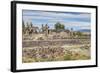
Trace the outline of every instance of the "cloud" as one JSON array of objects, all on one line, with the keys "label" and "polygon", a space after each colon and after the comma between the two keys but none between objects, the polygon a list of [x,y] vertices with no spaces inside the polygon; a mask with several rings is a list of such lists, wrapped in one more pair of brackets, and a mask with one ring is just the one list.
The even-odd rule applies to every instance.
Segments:
[{"label": "cloud", "polygon": [[74,19],[72,20],[76,19],[79,20],[83,21],[81,20],[86,21],[90,21],[91,16],[90,18],[91,15],[88,13],[77,13],[77,14],[73,12],[74,13],[70,12],[66,12],[62,13],[64,12],[60,12],[56,13],[58,12],[54,12],[40,11],[26,11],[24,12],[23,10],[23,16],[28,18],[29,16],[31,20],[34,19],[42,19],[40,18],[45,19]]},{"label": "cloud", "polygon": [[39,16],[52,17],[66,17],[70,18],[68,17],[73,18],[89,18],[90,16],[90,14],[88,13],[82,13],[76,12],[78,13],[74,12],[56,12],[42,11],[34,11],[28,10],[30,11],[24,10],[23,12],[23,16]]},{"label": "cloud", "polygon": [[81,26],[79,27],[86,26],[90,26],[90,23],[86,22],[66,22],[68,23],[63,23],[64,25],[69,26]]},{"label": "cloud", "polygon": [[82,13],[76,12],[78,13],[74,12],[54,12],[42,11],[38,11],[24,10],[23,13],[23,18],[24,22],[31,22],[35,25],[41,27],[41,24],[45,24],[49,23],[47,24],[51,27],[49,28],[54,28],[54,24],[57,22],[60,22],[66,26],[66,29],[68,27],[69,28],[74,27],[72,28],[79,29],[79,28],[84,29],[82,28],[90,29],[91,21],[91,14],[89,13]]}]

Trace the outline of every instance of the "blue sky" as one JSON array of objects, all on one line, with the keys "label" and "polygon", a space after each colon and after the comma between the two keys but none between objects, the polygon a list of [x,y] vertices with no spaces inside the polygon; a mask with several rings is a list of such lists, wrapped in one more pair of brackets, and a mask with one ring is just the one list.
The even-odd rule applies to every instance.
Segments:
[{"label": "blue sky", "polygon": [[25,23],[26,25],[27,21],[29,24],[31,21],[34,26],[38,26],[40,29],[42,24],[45,24],[43,25],[48,24],[49,28],[52,29],[54,28],[54,24],[58,22],[59,22],[65,25],[65,29],[69,29],[73,28],[75,30],[86,29],[90,29],[91,19],[91,14],[90,13],[86,13],[74,12],[56,12],[46,11],[42,11],[28,10],[23,10],[22,14],[23,16],[23,20]]}]

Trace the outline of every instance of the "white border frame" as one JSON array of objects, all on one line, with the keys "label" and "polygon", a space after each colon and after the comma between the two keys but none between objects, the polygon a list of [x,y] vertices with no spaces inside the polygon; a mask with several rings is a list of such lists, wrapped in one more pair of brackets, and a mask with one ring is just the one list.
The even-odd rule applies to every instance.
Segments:
[{"label": "white border frame", "polygon": [[[79,66],[92,65],[96,65],[96,61],[95,61],[96,59],[96,55],[95,57],[96,53],[96,46],[95,42],[96,44],[96,38],[95,40],[96,36],[95,37],[96,33],[96,28],[95,30],[96,26],[96,12],[95,8],[93,9],[94,8],[89,8],[75,7],[55,6],[38,5],[33,5],[35,4],[31,5],[25,4],[17,4],[16,8],[17,12],[16,11],[17,16],[16,21],[17,29],[16,27],[17,33],[17,39],[16,43],[17,41],[16,55],[17,53],[16,58],[17,62],[16,67],[17,65],[17,70],[28,69],[33,69],[46,68],[61,67],[66,67]],[[65,61],[49,62],[43,62],[35,63],[37,62],[33,63],[27,63],[29,64],[25,63],[22,63],[22,9],[31,10],[38,10],[53,11],[60,11],[61,13],[61,11],[65,12],[63,11],[69,12],[67,11],[74,12],[87,12],[91,13],[91,26],[92,24],[91,29],[92,29],[91,32],[91,41],[92,39],[91,44],[92,44],[91,47],[92,48],[91,53],[91,60],[85,60],[69,61]]]}]

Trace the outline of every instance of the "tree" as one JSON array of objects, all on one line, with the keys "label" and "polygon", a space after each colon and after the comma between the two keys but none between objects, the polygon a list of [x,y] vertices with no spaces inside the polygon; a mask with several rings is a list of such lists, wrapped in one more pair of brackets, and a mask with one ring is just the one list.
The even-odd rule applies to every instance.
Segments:
[{"label": "tree", "polygon": [[25,25],[23,20],[22,22],[22,32],[24,35],[25,31]]},{"label": "tree", "polygon": [[55,25],[55,29],[58,30],[60,26],[60,23],[58,21]]},{"label": "tree", "polygon": [[55,25],[55,27],[56,31],[60,30],[64,30],[65,28],[65,26],[59,22],[58,21]]},{"label": "tree", "polygon": [[65,26],[62,24],[60,27],[61,29],[65,29]]},{"label": "tree", "polygon": [[25,26],[24,21],[22,21],[22,27],[24,30]]},{"label": "tree", "polygon": [[71,28],[71,31],[73,31],[73,28]]},{"label": "tree", "polygon": [[82,33],[78,31],[77,34],[80,38],[82,35]]}]

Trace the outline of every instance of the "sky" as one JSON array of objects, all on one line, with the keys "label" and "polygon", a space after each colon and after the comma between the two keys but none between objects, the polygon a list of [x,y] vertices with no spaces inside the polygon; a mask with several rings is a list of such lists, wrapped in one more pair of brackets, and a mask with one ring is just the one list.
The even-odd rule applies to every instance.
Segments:
[{"label": "sky", "polygon": [[44,24],[44,25],[47,24],[48,24],[48,25],[50,29],[54,29],[54,25],[58,22],[63,23],[61,24],[65,25],[65,29],[69,29],[73,28],[73,30],[77,30],[86,29],[90,30],[91,22],[91,14],[89,13],[84,13],[80,12],[82,13],[78,12],[62,12],[48,11],[43,11],[29,10],[23,10],[22,15],[23,20],[26,25],[27,21],[28,23],[32,22],[33,26],[39,26],[37,27],[41,28],[41,25]]}]

